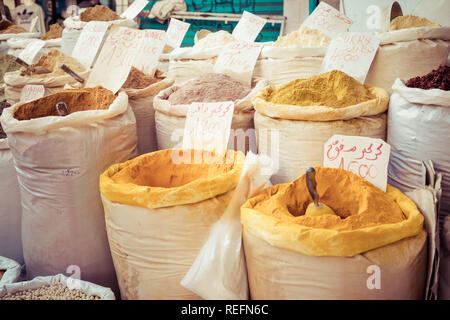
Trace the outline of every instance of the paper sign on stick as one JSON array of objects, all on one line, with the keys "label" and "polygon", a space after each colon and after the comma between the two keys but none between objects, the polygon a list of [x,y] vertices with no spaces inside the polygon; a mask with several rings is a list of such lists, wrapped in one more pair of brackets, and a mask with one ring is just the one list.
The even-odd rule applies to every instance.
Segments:
[{"label": "paper sign on stick", "polygon": [[244,11],[242,16],[232,33],[232,34],[238,41],[245,42],[254,42],[260,32],[263,28],[267,21],[267,20],[251,13],[247,11]]},{"label": "paper sign on stick", "polygon": [[146,0],[134,0],[134,1],[120,16],[121,18],[128,19],[130,20],[135,18],[146,6],[148,3],[148,1]]},{"label": "paper sign on stick", "polygon": [[142,43],[133,65],[135,67],[142,71],[146,74],[152,76],[154,75],[158,64],[159,58],[163,51],[166,41],[166,35],[165,31],[161,30],[156,30],[148,29],[146,30],[142,30],[143,34],[144,34]]},{"label": "paper sign on stick", "polygon": [[228,102],[200,103],[192,103],[189,107],[187,114],[185,125],[183,141],[183,149],[189,149],[202,150],[214,152],[218,155],[223,155],[226,153],[231,127],[231,123],[234,110],[234,103],[230,101]]},{"label": "paper sign on stick", "polygon": [[36,27],[39,17],[37,16],[35,16],[31,21],[29,31],[31,33],[33,33]]},{"label": "paper sign on stick", "polygon": [[112,26],[111,31],[107,37],[99,55],[87,81],[86,87],[93,87],[100,85],[115,93],[119,90],[126,80],[141,45],[143,37],[140,30],[116,26]]},{"label": "paper sign on stick", "polygon": [[32,64],[34,61],[34,59],[39,52],[45,45],[45,41],[38,39],[36,39],[28,44],[25,48],[19,55],[18,57],[24,61],[29,64]]},{"label": "paper sign on stick", "polygon": [[26,102],[43,97],[45,92],[45,89],[43,85],[25,85],[22,89],[20,97],[20,102]]},{"label": "paper sign on stick", "polygon": [[307,18],[302,25],[310,28],[319,30],[331,38],[333,38],[339,33],[347,31],[349,27],[353,24],[353,21],[347,17],[331,6],[324,2],[320,2],[320,3],[312,13]]},{"label": "paper sign on stick", "polygon": [[170,22],[167,31],[167,44],[173,48],[178,48],[181,44],[190,26],[190,24],[176,19],[171,17]]},{"label": "paper sign on stick", "polygon": [[324,144],[324,159],[323,164],[325,167],[340,168],[354,173],[364,178],[382,190],[386,192],[388,163],[390,154],[390,145],[380,139],[375,139],[366,137],[354,136],[334,135]]},{"label": "paper sign on stick", "polygon": [[378,48],[380,41],[374,34],[364,33],[347,32],[340,34],[333,39],[328,47],[327,52],[322,63],[322,72],[326,72],[334,70],[340,70],[355,78],[363,84]]},{"label": "paper sign on stick", "polygon": [[90,68],[93,63],[94,62],[105,35],[109,26],[109,22],[97,21],[91,21],[86,24],[81,33],[76,43],[71,55],[81,63],[87,68]]},{"label": "paper sign on stick", "polygon": [[248,43],[234,42],[226,45],[217,58],[214,68],[214,72],[226,74],[244,84],[251,86],[251,81],[254,68],[261,51],[263,45],[256,43]]}]

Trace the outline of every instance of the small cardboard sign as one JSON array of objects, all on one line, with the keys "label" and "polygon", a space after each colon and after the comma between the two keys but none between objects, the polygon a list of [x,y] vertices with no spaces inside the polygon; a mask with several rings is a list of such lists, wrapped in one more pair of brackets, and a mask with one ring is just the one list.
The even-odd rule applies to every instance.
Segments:
[{"label": "small cardboard sign", "polygon": [[232,118],[234,110],[234,103],[230,101],[226,102],[200,103],[192,103],[189,107],[187,114],[185,125],[183,141],[183,149],[190,149],[214,152],[218,155],[223,155],[226,153],[231,127]]},{"label": "small cardboard sign", "polygon": [[112,26],[109,34],[106,39],[87,81],[86,87],[93,87],[100,85],[109,90],[115,93],[120,89],[126,80],[139,50],[143,39],[142,34],[140,30],[117,26]]},{"label": "small cardboard sign", "polygon": [[45,93],[45,89],[43,85],[25,85],[22,89],[20,97],[20,102],[26,102],[43,97]]},{"label": "small cardboard sign", "polygon": [[384,140],[365,137],[355,136],[334,135],[324,144],[324,159],[323,164],[325,167],[340,168],[354,173],[364,178],[382,190],[386,192],[388,165],[391,147]]},{"label": "small cardboard sign", "polygon": [[262,48],[262,44],[254,43],[233,42],[226,45],[217,58],[214,68],[214,72],[226,74],[235,79],[251,87],[251,83],[253,71]]},{"label": "small cardboard sign", "polygon": [[159,58],[162,53],[167,40],[165,31],[159,30],[148,29],[146,30],[142,30],[143,34],[143,40],[141,46],[134,62],[133,66],[144,72],[146,74],[152,76],[154,75],[158,64]]},{"label": "small cardboard sign", "polygon": [[39,17],[37,16],[35,16],[31,21],[29,31],[31,33],[33,33],[36,27]]},{"label": "small cardboard sign", "polygon": [[30,65],[33,64],[34,60],[36,56],[39,52],[45,45],[45,41],[38,39],[36,39],[28,44],[22,52],[20,53],[18,57]]},{"label": "small cardboard sign", "polygon": [[190,26],[190,24],[176,19],[171,17],[170,22],[167,31],[167,44],[173,48],[178,48],[181,44]]},{"label": "small cardboard sign", "polygon": [[119,16],[122,18],[131,20],[132,19],[133,19],[147,6],[148,2],[147,0],[134,0],[134,2]]},{"label": "small cardboard sign", "polygon": [[349,27],[353,24],[353,21],[347,17],[331,6],[324,2],[320,2],[320,3],[312,13],[307,18],[302,25],[310,28],[319,30],[331,38],[333,38],[339,33],[347,31]]},{"label": "small cardboard sign", "polygon": [[236,26],[233,31],[232,34],[234,38],[241,42],[254,42],[266,23],[267,20],[251,13],[247,11],[244,11],[241,18]]},{"label": "small cardboard sign", "polygon": [[333,39],[328,47],[327,52],[322,63],[322,72],[326,72],[334,70],[340,70],[353,77],[362,83],[364,82],[373,60],[378,49],[380,41],[374,34],[368,33],[345,32],[340,34]]},{"label": "small cardboard sign", "polygon": [[87,68],[90,68],[95,60],[109,26],[109,22],[97,21],[91,21],[86,24],[81,33],[76,43],[71,55],[81,63]]}]

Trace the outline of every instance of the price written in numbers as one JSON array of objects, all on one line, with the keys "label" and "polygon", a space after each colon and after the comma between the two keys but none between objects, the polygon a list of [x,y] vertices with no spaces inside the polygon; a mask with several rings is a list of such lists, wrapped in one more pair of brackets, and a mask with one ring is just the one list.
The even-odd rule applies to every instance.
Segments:
[{"label": "price written in numbers", "polygon": [[320,2],[320,3],[309,17],[305,21],[303,25],[313,29],[317,29],[328,35],[331,39],[339,33],[347,31],[349,27],[353,24],[352,20],[347,17],[334,8],[324,2]]}]

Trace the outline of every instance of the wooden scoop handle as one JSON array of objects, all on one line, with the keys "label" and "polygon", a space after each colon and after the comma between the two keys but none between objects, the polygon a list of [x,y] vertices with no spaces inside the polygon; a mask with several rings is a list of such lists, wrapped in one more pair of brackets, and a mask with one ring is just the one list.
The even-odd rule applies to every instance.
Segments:
[{"label": "wooden scoop handle", "polygon": [[319,197],[318,193],[316,189],[317,183],[316,184],[315,173],[316,175],[315,168],[311,167],[307,169],[306,174],[306,182],[307,188],[313,200],[316,207],[319,207]]}]

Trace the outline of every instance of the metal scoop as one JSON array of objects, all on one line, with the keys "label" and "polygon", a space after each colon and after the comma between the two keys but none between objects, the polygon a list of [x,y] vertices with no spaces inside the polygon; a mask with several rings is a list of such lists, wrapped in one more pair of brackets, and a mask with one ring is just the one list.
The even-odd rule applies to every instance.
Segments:
[{"label": "metal scoop", "polygon": [[319,195],[316,189],[317,183],[315,177],[316,173],[314,167],[309,167],[306,172],[306,185],[314,204],[311,203],[306,210],[305,215],[310,216],[318,216],[327,214],[331,214],[336,215],[336,213],[329,207],[325,204],[319,202]]},{"label": "metal scoop", "polygon": [[51,71],[46,68],[42,66],[36,66],[34,67],[30,65],[21,59],[17,57],[15,60],[15,61],[26,68],[31,72],[35,74],[42,74],[51,73]]},{"label": "metal scoop", "polygon": [[69,110],[66,103],[64,102],[58,102],[55,107],[56,107],[57,112],[59,115],[60,116],[65,116],[69,114]]}]

